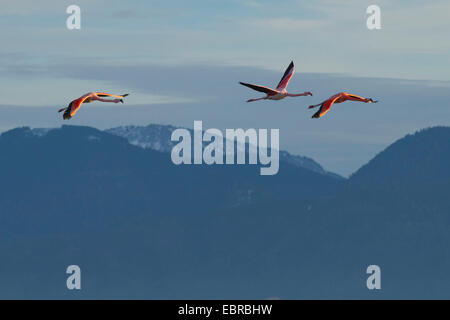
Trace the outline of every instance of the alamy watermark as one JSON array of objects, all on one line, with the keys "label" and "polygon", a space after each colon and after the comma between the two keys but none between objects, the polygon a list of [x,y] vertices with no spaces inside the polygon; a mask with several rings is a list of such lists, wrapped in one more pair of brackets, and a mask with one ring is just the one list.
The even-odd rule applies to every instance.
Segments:
[{"label": "alamy watermark", "polygon": [[[180,142],[172,148],[171,157],[173,163],[177,165],[184,164],[205,164],[210,165],[215,164],[220,165],[245,164],[248,156],[248,164],[254,165],[261,164],[260,175],[274,175],[278,173],[279,167],[279,129],[270,129],[270,137],[268,129],[226,129],[224,136],[221,130],[213,128],[208,129],[203,132],[203,126],[202,121],[194,121],[194,135],[192,138],[189,130],[180,128],[173,131],[170,140]],[[208,144],[203,148],[204,142]],[[268,146],[270,139],[270,149]]]},{"label": "alamy watermark", "polygon": [[369,30],[377,30],[381,29],[381,10],[379,6],[377,5],[371,5],[367,7],[366,13],[370,15],[367,19],[366,21],[366,25]]},{"label": "alamy watermark", "polygon": [[66,279],[66,285],[69,290],[81,290],[81,270],[79,266],[77,265],[71,265],[67,267],[66,272],[66,273],[71,275]]},{"label": "alamy watermark", "polygon": [[75,5],[71,5],[67,7],[66,12],[66,13],[71,15],[67,18],[66,23],[67,29],[72,30],[76,29],[77,30],[81,29],[81,10],[79,6]]},{"label": "alamy watermark", "polygon": [[381,288],[381,268],[377,265],[371,265],[367,267],[366,272],[368,274],[370,274],[366,282],[366,285],[369,290],[375,290],[373,289],[380,290]]}]

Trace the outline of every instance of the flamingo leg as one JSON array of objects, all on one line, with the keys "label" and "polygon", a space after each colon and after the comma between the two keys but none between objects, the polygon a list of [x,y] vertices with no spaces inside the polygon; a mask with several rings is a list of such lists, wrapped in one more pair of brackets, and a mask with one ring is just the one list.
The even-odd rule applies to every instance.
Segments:
[{"label": "flamingo leg", "polygon": [[370,99],[363,98],[349,97],[348,100],[353,101],[364,102],[368,102],[369,100]]},{"label": "flamingo leg", "polygon": [[102,102],[111,102],[115,103],[122,102],[123,104],[123,100],[121,99],[111,99],[113,100],[101,98],[99,98],[94,99]]},{"label": "flamingo leg", "polygon": [[352,94],[347,94],[346,99],[351,101],[366,102],[364,103],[371,102],[375,102],[370,98],[365,98]]},{"label": "flamingo leg", "polygon": [[262,97],[264,98],[250,99],[246,101],[249,102],[250,102],[262,100],[266,99],[266,97]]},{"label": "flamingo leg", "polygon": [[288,93],[287,96],[291,97],[304,96],[308,96],[308,95],[312,96],[312,93],[310,92],[303,92],[305,93],[296,94],[292,94]]},{"label": "flamingo leg", "polygon": [[322,104],[324,103],[320,103],[315,105],[310,105],[308,108],[310,109],[324,105]]}]

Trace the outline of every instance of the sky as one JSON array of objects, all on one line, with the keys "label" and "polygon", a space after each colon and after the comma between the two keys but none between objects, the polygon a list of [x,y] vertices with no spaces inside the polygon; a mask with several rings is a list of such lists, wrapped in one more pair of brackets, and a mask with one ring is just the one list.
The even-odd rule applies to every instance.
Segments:
[{"label": "sky", "polygon": [[[367,1],[363,0],[273,1],[242,0],[216,1],[133,1],[97,0],[62,1],[0,0],[0,91],[2,95],[0,106],[0,132],[19,126],[44,127],[58,127],[63,124],[88,125],[102,129],[121,125],[158,123],[192,127],[194,120],[204,120],[204,126],[220,128],[280,128],[280,147],[293,153],[312,157],[327,169],[348,176],[398,138],[426,127],[438,125],[449,125],[450,71],[450,1],[431,1]],[[296,72],[288,88],[292,93],[312,91],[314,96],[246,104],[245,100],[262,96],[238,85],[238,80],[275,87],[291,59],[295,64]],[[84,93],[97,90],[114,93],[130,93],[125,105],[111,107],[93,103],[84,108],[69,122],[64,122],[56,111]],[[306,107],[320,102],[339,91],[346,91],[380,100],[376,105],[349,103],[339,105],[320,120],[310,119],[312,114]],[[67,30],[66,25],[66,8],[73,3],[81,7],[81,30]],[[381,9],[381,30],[368,30],[366,26],[366,7],[376,3]]]}]

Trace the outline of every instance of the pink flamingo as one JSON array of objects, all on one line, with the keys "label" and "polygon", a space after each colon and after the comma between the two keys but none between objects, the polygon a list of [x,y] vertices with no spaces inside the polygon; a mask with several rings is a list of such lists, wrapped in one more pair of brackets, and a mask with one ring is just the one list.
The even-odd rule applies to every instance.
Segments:
[{"label": "pink flamingo", "polygon": [[342,92],[332,96],[328,99],[323,102],[316,105],[312,105],[308,107],[311,108],[320,107],[320,109],[311,117],[314,118],[319,118],[326,114],[334,103],[340,103],[344,102],[348,100],[353,101],[357,101],[367,103],[376,103],[379,101],[376,101],[371,98],[364,98],[353,94]]},{"label": "pink flamingo", "polygon": [[[110,102],[115,103],[119,103],[119,102],[123,103],[123,98],[129,95],[127,94],[120,95],[116,95],[100,92],[90,92],[75,100],[69,103],[68,107],[58,110],[58,112],[64,111],[63,118],[64,120],[68,120],[72,118],[76,113],[83,103],[89,103],[93,101]],[[114,97],[117,99],[105,99],[102,97]]]},{"label": "pink flamingo", "polygon": [[277,87],[273,89],[263,86],[239,82],[240,84],[260,92],[266,93],[266,96],[261,98],[248,100],[247,102],[251,102],[261,100],[279,100],[283,99],[287,97],[308,96],[308,95],[312,96],[312,92],[306,92],[298,94],[291,94],[287,92],[286,88],[294,73],[294,64],[291,60],[291,62],[286,70]]}]

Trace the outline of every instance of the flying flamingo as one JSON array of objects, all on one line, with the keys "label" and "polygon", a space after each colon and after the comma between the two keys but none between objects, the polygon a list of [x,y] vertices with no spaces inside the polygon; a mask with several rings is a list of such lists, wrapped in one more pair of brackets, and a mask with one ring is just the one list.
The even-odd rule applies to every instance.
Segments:
[{"label": "flying flamingo", "polygon": [[[115,95],[99,92],[90,92],[75,100],[69,103],[68,107],[58,110],[58,112],[65,111],[63,115],[63,120],[68,120],[72,118],[76,113],[83,103],[89,103],[93,101],[120,103],[119,102],[123,103],[123,98],[129,95],[127,94],[119,95]],[[106,97],[108,96],[117,98],[112,100],[106,99],[101,98]]]},{"label": "flying flamingo", "polygon": [[261,100],[279,100],[283,99],[287,97],[306,96],[311,95],[312,97],[312,92],[306,92],[299,94],[291,94],[287,92],[286,88],[294,73],[294,64],[292,60],[280,81],[276,89],[273,89],[263,86],[239,82],[240,84],[260,92],[266,93],[266,96],[261,98],[248,100],[247,102],[251,102]]},{"label": "flying flamingo", "polygon": [[323,102],[316,105],[312,105],[308,107],[311,109],[312,108],[319,107],[320,105],[320,109],[311,117],[314,118],[319,118],[326,114],[334,103],[340,103],[344,102],[348,100],[352,101],[356,101],[368,103],[376,103],[379,101],[375,101],[370,98],[364,98],[356,95],[343,92],[342,92],[332,96],[328,99]]}]

